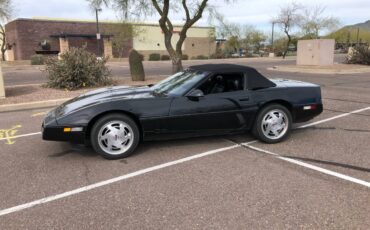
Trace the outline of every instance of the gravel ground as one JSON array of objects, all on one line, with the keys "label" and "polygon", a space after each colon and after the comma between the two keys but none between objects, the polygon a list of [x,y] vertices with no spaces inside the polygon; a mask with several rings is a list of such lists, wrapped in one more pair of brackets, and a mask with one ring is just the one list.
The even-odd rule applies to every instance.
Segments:
[{"label": "gravel ground", "polygon": [[[23,86],[12,86],[6,87],[6,97],[4,100],[0,100],[0,105],[9,104],[24,103],[29,102],[49,100],[67,98],[75,97],[86,92],[93,90],[100,87],[90,88],[86,88],[78,90],[71,91],[59,89],[46,88],[41,85],[25,85]],[[151,84],[155,83],[164,78],[164,77],[155,76],[147,77],[145,81],[133,81],[130,79],[120,79],[115,81],[114,85],[122,85],[139,86]]]}]

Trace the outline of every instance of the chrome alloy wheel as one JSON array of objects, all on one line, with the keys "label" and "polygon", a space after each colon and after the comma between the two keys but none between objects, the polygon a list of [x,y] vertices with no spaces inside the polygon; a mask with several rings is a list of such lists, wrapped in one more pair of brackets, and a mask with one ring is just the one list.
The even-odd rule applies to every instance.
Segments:
[{"label": "chrome alloy wheel", "polygon": [[128,124],[122,121],[110,121],[101,127],[98,134],[98,142],[101,149],[108,154],[117,155],[125,153],[131,146],[135,137],[132,128]]},{"label": "chrome alloy wheel", "polygon": [[263,133],[266,138],[273,139],[278,139],[282,137],[287,132],[289,123],[287,119],[288,119],[288,116],[283,111],[278,109],[274,109],[265,114],[262,120],[261,126]]}]

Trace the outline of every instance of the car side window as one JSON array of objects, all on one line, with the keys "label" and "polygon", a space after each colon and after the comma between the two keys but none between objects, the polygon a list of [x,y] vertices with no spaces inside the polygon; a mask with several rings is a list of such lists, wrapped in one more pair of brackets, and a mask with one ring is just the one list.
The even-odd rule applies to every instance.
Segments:
[{"label": "car side window", "polygon": [[229,73],[225,74],[215,74],[211,76],[204,82],[198,87],[205,95],[212,94],[230,92],[242,90],[244,89],[244,77],[243,73]]}]

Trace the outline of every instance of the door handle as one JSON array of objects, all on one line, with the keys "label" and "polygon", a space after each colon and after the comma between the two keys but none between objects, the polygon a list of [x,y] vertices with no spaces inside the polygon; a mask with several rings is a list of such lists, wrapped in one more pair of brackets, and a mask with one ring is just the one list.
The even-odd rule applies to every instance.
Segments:
[{"label": "door handle", "polygon": [[246,98],[240,98],[239,101],[249,101],[249,97],[244,97]]}]

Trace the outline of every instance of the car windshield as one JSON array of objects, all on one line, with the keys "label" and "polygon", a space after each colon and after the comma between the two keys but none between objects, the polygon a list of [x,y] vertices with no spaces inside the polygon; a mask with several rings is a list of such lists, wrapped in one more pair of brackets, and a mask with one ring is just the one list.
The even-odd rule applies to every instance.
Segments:
[{"label": "car windshield", "polygon": [[198,71],[183,71],[185,72],[180,72],[173,75],[161,81],[153,86],[152,87],[153,91],[155,94],[159,94],[175,96],[180,96],[182,95],[189,90],[206,75],[206,73]]}]

